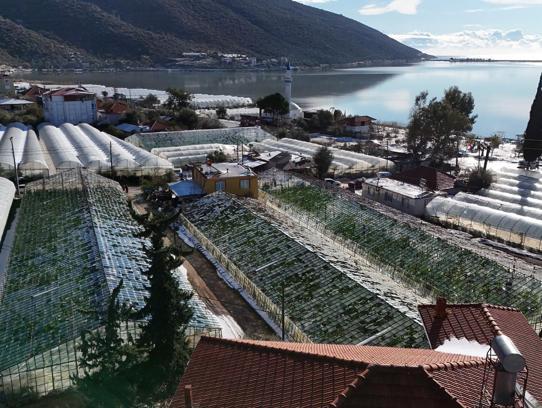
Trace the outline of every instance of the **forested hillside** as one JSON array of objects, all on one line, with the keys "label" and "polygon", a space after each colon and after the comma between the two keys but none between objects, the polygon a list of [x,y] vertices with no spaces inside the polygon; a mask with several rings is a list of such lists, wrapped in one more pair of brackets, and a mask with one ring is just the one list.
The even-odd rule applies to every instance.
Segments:
[{"label": "forested hillside", "polygon": [[0,62],[33,64],[45,67],[75,65],[85,62],[92,64],[125,61],[148,65],[159,65],[188,51],[210,51],[242,53],[263,58],[287,56],[298,64],[339,64],[372,60],[419,59],[420,52],[401,44],[379,32],[356,21],[289,0],[13,0],[0,0]]}]

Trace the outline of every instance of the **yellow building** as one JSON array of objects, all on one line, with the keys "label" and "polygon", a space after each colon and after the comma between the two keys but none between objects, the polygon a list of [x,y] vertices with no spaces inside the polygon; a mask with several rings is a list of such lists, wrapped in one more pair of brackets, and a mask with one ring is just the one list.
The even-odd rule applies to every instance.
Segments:
[{"label": "yellow building", "polygon": [[258,177],[251,169],[236,163],[214,163],[194,166],[193,171],[193,181],[200,185],[204,192],[208,194],[218,191],[223,191],[232,194],[245,197],[258,198]]}]

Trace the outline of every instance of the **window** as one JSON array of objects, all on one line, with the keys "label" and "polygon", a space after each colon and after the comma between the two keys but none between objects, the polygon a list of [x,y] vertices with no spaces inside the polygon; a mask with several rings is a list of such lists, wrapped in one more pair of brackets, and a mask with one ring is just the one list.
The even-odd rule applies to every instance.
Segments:
[{"label": "window", "polygon": [[243,190],[248,190],[250,186],[250,180],[240,180],[240,188]]},{"label": "window", "polygon": [[215,185],[215,191],[224,191],[225,189],[225,182],[223,181],[217,181]]}]

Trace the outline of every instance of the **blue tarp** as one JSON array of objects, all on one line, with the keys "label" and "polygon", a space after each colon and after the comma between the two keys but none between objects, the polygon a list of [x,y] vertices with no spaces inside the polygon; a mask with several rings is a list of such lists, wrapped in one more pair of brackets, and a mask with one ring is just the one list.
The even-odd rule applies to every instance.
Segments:
[{"label": "blue tarp", "polygon": [[178,197],[186,197],[204,195],[205,193],[199,185],[195,182],[191,180],[184,180],[176,183],[169,184],[169,186],[173,193]]}]

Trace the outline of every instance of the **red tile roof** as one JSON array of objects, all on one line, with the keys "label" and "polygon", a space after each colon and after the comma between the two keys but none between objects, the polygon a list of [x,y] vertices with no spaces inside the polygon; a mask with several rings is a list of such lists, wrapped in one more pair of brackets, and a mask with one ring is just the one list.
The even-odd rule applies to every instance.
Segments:
[{"label": "red tile roof", "polygon": [[430,167],[420,166],[419,167],[407,170],[394,175],[391,177],[397,180],[407,183],[419,186],[421,179],[425,179],[427,188],[436,191],[450,189],[454,187],[455,178],[452,176]]},{"label": "red tile roof", "polygon": [[[436,407],[477,407],[473,402],[480,393],[484,359],[428,350],[362,346],[309,344],[251,341],[236,341],[203,337],[193,354],[172,403],[172,408],[185,408],[184,393],[185,386],[191,385],[194,406],[209,408],[287,407],[306,408],[322,407],[343,408],[366,407]],[[468,379],[479,385],[475,388],[467,384]]]},{"label": "red tile roof", "polygon": [[527,390],[542,402],[542,341],[522,313],[517,309],[486,304],[455,304],[446,306],[446,314],[444,319],[436,317],[436,305],[420,305],[419,310],[431,347],[436,348],[443,344],[445,340],[451,337],[463,338],[483,344],[489,345],[496,334],[504,334],[510,338],[525,358],[529,373]]}]

